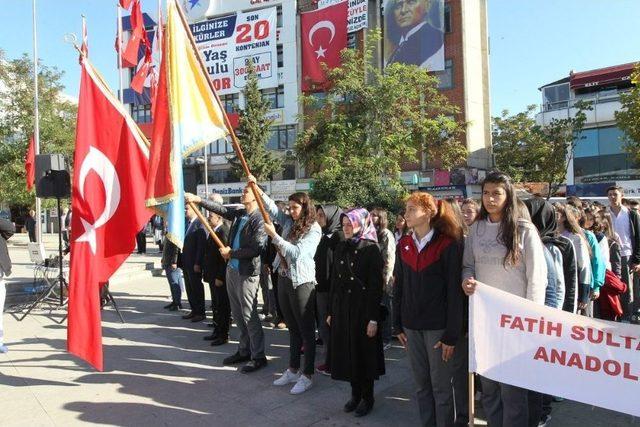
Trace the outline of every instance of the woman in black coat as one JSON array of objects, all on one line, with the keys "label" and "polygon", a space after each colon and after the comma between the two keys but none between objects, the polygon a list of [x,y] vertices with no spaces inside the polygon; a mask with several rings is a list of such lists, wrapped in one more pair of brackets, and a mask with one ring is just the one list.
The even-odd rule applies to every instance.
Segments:
[{"label": "woman in black coat", "polygon": [[331,375],[333,379],[351,382],[352,396],[343,409],[347,412],[355,411],[355,415],[360,417],[369,413],[373,406],[373,382],[385,373],[383,346],[378,324],[380,320],[380,305],[383,289],[382,282],[383,261],[377,242],[377,235],[368,212],[364,209],[358,208],[343,214],[341,220],[345,241],[339,243],[335,248],[332,280],[330,294],[329,315],[326,322],[331,326],[331,343],[330,347]]}]

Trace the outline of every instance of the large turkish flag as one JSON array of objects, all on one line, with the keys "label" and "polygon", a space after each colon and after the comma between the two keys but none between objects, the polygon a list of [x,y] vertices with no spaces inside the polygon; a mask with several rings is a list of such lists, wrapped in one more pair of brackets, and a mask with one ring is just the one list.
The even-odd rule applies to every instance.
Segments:
[{"label": "large turkish flag", "polygon": [[69,280],[68,333],[67,347],[69,351],[85,360],[101,371],[103,367],[99,289],[107,281],[132,252],[135,246],[135,236],[144,226],[153,213],[144,206],[149,154],[148,143],[124,107],[112,94],[87,59],[83,58],[78,110],[72,196],[71,253]]},{"label": "large turkish flag", "polygon": [[344,1],[329,7],[315,11],[301,14],[302,56],[302,91],[309,91],[326,88],[326,77],[321,64],[325,63],[330,69],[340,66],[341,62],[340,52],[347,46],[347,23],[348,1]]}]

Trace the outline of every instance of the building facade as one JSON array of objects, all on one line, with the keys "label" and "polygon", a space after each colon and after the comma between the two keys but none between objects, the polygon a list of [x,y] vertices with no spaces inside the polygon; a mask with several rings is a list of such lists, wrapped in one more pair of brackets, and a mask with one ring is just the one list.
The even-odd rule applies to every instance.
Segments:
[{"label": "building facade", "polygon": [[[468,124],[463,140],[469,152],[467,166],[453,171],[439,170],[437,159],[428,159],[423,154],[414,162],[409,162],[403,166],[403,179],[409,189],[424,188],[442,197],[450,196],[459,197],[477,195],[477,184],[484,171],[491,167],[491,143],[489,101],[489,69],[486,0],[444,0],[444,70],[433,73],[439,78],[442,93],[461,110],[459,119]],[[299,14],[317,9],[319,0],[240,0],[226,1],[200,0],[183,2],[194,34],[198,35],[202,24],[209,23],[212,28],[220,28],[215,22],[251,12],[264,13],[273,8],[277,15],[277,57],[272,60],[277,66],[277,80],[270,79],[271,84],[261,88],[263,95],[272,105],[269,114],[274,120],[271,136],[266,146],[286,159],[283,170],[265,185],[275,198],[284,198],[289,190],[308,190],[312,184],[301,166],[296,163],[294,148],[298,133],[304,125],[298,119],[300,112],[301,70]],[[204,191],[205,175],[209,190],[221,193],[227,202],[236,202],[243,184],[234,182],[227,159],[232,152],[231,144],[223,140],[214,142],[206,148],[207,152],[195,153],[184,162],[185,188],[189,191]],[[366,18],[367,26],[348,34],[348,47],[355,48],[361,47],[368,30],[382,27],[384,12],[384,0],[348,0],[359,9],[358,18],[361,22]],[[151,113],[149,98],[126,89],[124,98],[144,132],[150,134]],[[232,123],[237,123],[237,112],[245,106],[241,89],[227,86],[219,95]],[[153,35],[153,20],[145,16],[145,22]],[[212,79],[218,78],[215,68],[211,68]],[[126,17],[122,25],[127,31],[128,23]],[[126,81],[130,82],[133,73],[129,72]]]},{"label": "building facade", "polygon": [[593,109],[585,111],[586,121],[583,132],[577,137],[574,149],[568,159],[568,170],[566,182],[568,195],[589,196],[603,196],[607,187],[616,184],[625,187],[630,195],[640,196],[640,166],[624,150],[624,133],[616,126],[615,112],[621,109],[620,94],[630,90],[632,86],[631,77],[635,63],[629,63],[581,72],[570,72],[569,76],[541,87],[542,103],[536,118],[537,123],[543,126],[550,123],[554,119],[573,117],[577,111],[575,104],[579,101],[587,101]]}]

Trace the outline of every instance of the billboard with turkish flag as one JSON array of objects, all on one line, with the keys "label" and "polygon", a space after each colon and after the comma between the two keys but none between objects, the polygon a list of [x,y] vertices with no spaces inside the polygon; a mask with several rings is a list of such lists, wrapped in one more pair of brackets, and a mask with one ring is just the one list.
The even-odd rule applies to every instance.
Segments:
[{"label": "billboard with turkish flag", "polygon": [[341,65],[341,51],[347,47],[347,30],[348,2],[342,2],[326,8],[302,14],[300,18],[301,26],[302,68],[302,91],[311,91],[326,88],[326,76],[322,66],[323,62],[329,68],[335,68]]}]

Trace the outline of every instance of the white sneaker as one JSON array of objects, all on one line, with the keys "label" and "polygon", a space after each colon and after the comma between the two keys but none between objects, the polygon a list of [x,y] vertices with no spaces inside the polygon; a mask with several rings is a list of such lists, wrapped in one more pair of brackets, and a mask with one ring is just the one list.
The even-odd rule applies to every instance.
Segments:
[{"label": "white sneaker", "polygon": [[299,379],[301,375],[299,374],[301,373],[292,373],[288,368],[282,375],[280,378],[276,379],[273,383],[273,385],[280,386],[281,386],[292,383],[296,383]]},{"label": "white sneaker", "polygon": [[306,391],[311,388],[313,384],[312,380],[307,377],[304,375],[300,375],[299,378],[296,383],[291,390],[290,393],[294,395],[300,394]]}]

